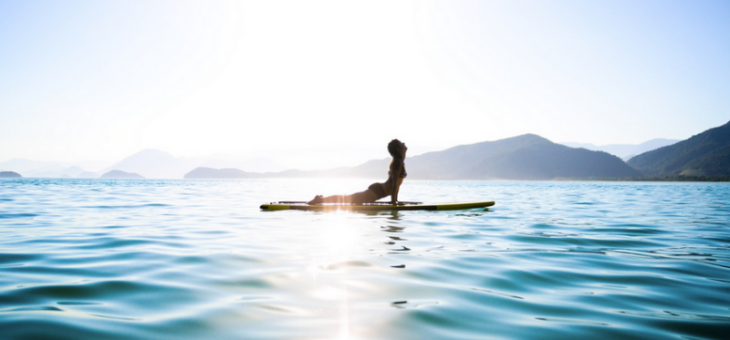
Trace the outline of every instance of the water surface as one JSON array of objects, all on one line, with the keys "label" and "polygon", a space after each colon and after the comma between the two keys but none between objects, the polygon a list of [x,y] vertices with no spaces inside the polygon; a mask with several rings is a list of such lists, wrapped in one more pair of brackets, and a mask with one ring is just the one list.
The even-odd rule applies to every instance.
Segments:
[{"label": "water surface", "polygon": [[727,339],[730,328],[730,185],[714,183],[497,182],[455,182],[405,181],[400,199],[427,202],[494,200],[498,203],[489,209],[444,212],[411,211],[370,214],[346,212],[259,211],[260,203],[277,200],[306,200],[316,195],[362,191],[371,181],[355,180],[102,180],[16,179],[0,181],[0,339],[428,339]]}]

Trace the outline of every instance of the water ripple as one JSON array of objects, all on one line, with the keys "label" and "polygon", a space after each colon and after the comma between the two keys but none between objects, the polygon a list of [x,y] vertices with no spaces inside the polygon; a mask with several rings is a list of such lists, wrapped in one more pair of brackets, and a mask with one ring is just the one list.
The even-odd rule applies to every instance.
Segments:
[{"label": "water ripple", "polygon": [[22,213],[12,214],[7,213],[5,214],[0,214],[0,219],[5,219],[24,218],[30,218],[38,216],[37,214],[26,213]]},{"label": "water ripple", "polygon": [[659,338],[726,339],[730,325],[730,185],[718,183],[489,182],[406,182],[400,198],[415,201],[461,201],[491,199],[498,201],[491,209],[449,212],[427,211],[367,213],[259,212],[258,204],[276,199],[309,199],[313,194],[355,191],[370,184],[365,180],[96,180],[19,179],[0,182],[0,339],[243,339],[340,338],[373,339],[401,338],[457,339],[655,339]]}]

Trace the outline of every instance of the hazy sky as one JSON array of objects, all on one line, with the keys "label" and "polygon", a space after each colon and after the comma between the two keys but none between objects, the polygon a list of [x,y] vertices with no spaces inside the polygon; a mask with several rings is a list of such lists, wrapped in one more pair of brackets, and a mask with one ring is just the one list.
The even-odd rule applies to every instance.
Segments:
[{"label": "hazy sky", "polygon": [[334,149],[329,163],[349,163],[387,156],[384,145],[396,136],[407,143],[413,154],[464,144],[535,133],[557,142],[638,143],[654,138],[684,139],[730,120],[730,1],[358,1],[19,1],[0,0],[0,161],[16,158],[43,160],[118,160],[145,148],[163,149],[177,156],[202,156],[210,154],[292,154],[304,149],[324,155]]}]

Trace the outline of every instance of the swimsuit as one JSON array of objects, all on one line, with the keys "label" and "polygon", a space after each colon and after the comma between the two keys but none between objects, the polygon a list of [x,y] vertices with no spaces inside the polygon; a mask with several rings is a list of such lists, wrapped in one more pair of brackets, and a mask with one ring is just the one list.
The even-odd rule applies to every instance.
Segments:
[{"label": "swimsuit", "polygon": [[384,187],[382,183],[372,183],[368,188],[368,190],[370,190],[376,194],[377,198],[376,200],[388,196],[385,191]]},{"label": "swimsuit", "polygon": [[[383,183],[373,183],[368,187],[368,191],[369,190],[376,194],[377,197],[376,200],[381,199],[389,195],[390,194],[386,194]],[[405,167],[403,167],[403,170],[400,175],[400,178],[404,178],[408,176],[405,170]]]},{"label": "swimsuit", "polygon": [[[407,173],[404,165],[401,165],[402,169],[402,170],[399,177],[401,178],[405,178],[407,177]],[[391,173],[390,169],[388,172],[388,175],[392,174]]]}]

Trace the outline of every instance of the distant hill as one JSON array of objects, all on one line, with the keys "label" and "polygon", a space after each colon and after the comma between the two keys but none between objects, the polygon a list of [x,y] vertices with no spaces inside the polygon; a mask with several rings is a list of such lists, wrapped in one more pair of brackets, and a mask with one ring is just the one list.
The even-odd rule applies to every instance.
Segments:
[{"label": "distant hill", "polygon": [[409,174],[413,174],[413,178],[420,179],[504,179],[527,180],[546,180],[558,178],[618,178],[639,176],[639,173],[627,165],[619,158],[604,152],[577,149],[554,143],[533,133],[501,140],[454,147],[443,151],[433,152],[411,158],[406,161]]},{"label": "distant hill", "polygon": [[0,178],[21,178],[22,176],[18,173],[11,171],[0,171]]},{"label": "distant hill", "polygon": [[231,168],[242,169],[247,172],[265,172],[282,171],[287,169],[287,167],[283,165],[264,157],[253,157],[249,158],[239,157],[237,158],[221,156],[212,156],[198,165],[201,167],[223,169]]},{"label": "distant hill", "polygon": [[99,177],[98,174],[94,173],[95,172],[84,171],[76,176],[76,178],[97,178]]},{"label": "distant hill", "polygon": [[[497,141],[458,146],[449,149],[407,158],[406,164],[410,179],[460,180],[467,179],[479,180],[488,179],[538,180],[546,180],[558,178],[614,178],[637,177],[641,175],[617,157],[604,152],[576,149],[555,143],[536,135],[524,135]],[[252,178],[275,177],[360,177],[386,180],[389,157],[367,162],[359,166],[313,171],[290,170],[276,173],[259,173],[235,172],[231,169],[220,170],[200,168],[186,175],[186,178]]]},{"label": "distant hill", "polygon": [[107,170],[116,169],[125,171],[138,173],[148,178],[164,178],[177,179],[182,178],[193,170],[202,167],[211,169],[214,168],[233,168],[256,169],[260,171],[267,171],[271,169],[275,169],[280,170],[285,168],[265,158],[240,158],[221,156],[202,157],[196,158],[176,157],[166,152],[153,149],[145,149],[122,160],[107,168]]},{"label": "distant hill", "polygon": [[617,156],[625,160],[627,160],[636,155],[660,148],[664,146],[671,145],[679,141],[680,140],[668,139],[653,139],[637,145],[633,144],[622,144],[598,145],[587,143],[572,143],[568,142],[560,144],[575,148],[583,148],[595,151],[603,151]]},{"label": "distant hill", "polygon": [[61,178],[98,178],[100,174],[113,170],[118,170],[140,174],[147,178],[182,178],[185,174],[198,167],[221,168],[239,168],[248,171],[258,171],[263,172],[283,170],[287,168],[265,157],[226,155],[222,154],[195,158],[175,157],[166,152],[152,149],[145,149],[112,164],[111,162],[91,161],[64,162],[60,161],[39,161],[24,159],[14,159],[0,162],[0,169],[21,173],[28,177]]},{"label": "distant hill", "polygon": [[655,176],[659,177],[668,176],[730,176],[730,122],[719,127],[713,128],[678,143],[641,154],[630,159],[627,163],[647,176]]},{"label": "distant hill", "polygon": [[12,160],[0,162],[0,169],[12,171],[24,174],[24,177],[43,177],[47,178],[68,177],[77,177],[82,173],[84,173],[86,168],[99,169],[104,168],[109,162],[97,161],[83,161],[71,162],[49,161],[37,161],[25,159],[12,159]]},{"label": "distant hill", "polygon": [[25,174],[25,177],[61,177],[63,174],[63,170],[67,168],[67,164],[61,162],[49,161],[37,161],[25,159],[13,159],[8,161],[0,162],[0,168],[11,171]]},{"label": "distant hill", "polygon": [[49,169],[60,170],[64,168],[64,165],[57,162],[50,162],[37,161],[25,159],[13,159],[6,161],[0,162],[0,168],[11,171],[18,172],[26,173],[26,175],[31,172],[49,171]]},{"label": "distant hill", "polygon": [[204,167],[199,167],[183,175],[185,179],[225,179],[246,178],[250,178],[256,176],[252,173],[248,173],[238,169],[229,168],[223,169],[216,169]]},{"label": "distant hill", "polygon": [[138,174],[134,173],[125,172],[120,170],[112,170],[108,172],[103,174],[100,178],[104,178],[125,179],[143,179],[144,177]]},{"label": "distant hill", "polygon": [[301,170],[289,170],[278,172],[269,172],[265,173],[247,172],[233,168],[217,169],[205,167],[199,167],[184,175],[184,179],[230,179],[253,178],[292,178],[315,177],[364,177],[359,175],[353,168],[338,168],[326,170],[303,171]]},{"label": "distant hill", "polygon": [[195,168],[201,163],[202,159],[183,158],[175,157],[166,152],[152,149],[145,149],[116,163],[106,170],[110,170],[114,169],[129,172],[139,173],[149,178],[182,178],[184,174]]}]

